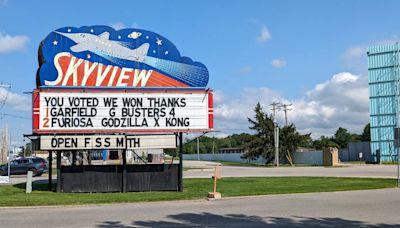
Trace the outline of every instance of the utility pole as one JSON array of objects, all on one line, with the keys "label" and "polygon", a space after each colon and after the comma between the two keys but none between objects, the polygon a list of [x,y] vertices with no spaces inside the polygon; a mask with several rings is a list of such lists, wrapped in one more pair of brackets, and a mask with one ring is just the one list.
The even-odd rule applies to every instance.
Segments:
[{"label": "utility pole", "polygon": [[274,130],[274,134],[275,150],[275,164],[278,168],[279,166],[279,129],[276,121],[275,114],[276,116],[276,111],[279,111],[280,109],[280,103],[274,102],[273,103],[269,105],[273,107],[271,109],[273,112]]},{"label": "utility pole", "polygon": [[281,104],[274,101],[274,102],[269,105],[273,107],[271,109],[273,112],[274,123],[276,123],[275,118],[276,111],[279,111],[280,110],[280,106]]},{"label": "utility pole", "polygon": [[285,126],[289,125],[288,124],[287,112],[292,110],[293,109],[289,107],[293,105],[291,104],[283,104],[279,107],[282,107],[285,114]]},{"label": "utility pole", "polygon": [[274,129],[274,133],[275,149],[275,163],[278,168],[279,166],[279,129],[280,128],[276,127]]},{"label": "utility pole", "polygon": [[0,161],[1,163],[5,163],[7,160],[7,155],[9,152],[9,136],[10,138],[8,131],[8,127],[6,124],[5,128],[4,133],[3,145],[1,149],[1,161]]},{"label": "utility pole", "polygon": [[[0,148],[1,158],[1,163],[4,163],[6,160],[7,162],[7,154],[9,154],[8,135],[8,126],[6,125],[5,127],[3,144],[1,150]],[[2,98],[0,101],[0,109],[2,109],[6,102],[8,94],[8,92],[7,91],[5,98],[4,96],[4,101]],[[7,88],[11,88],[11,86],[10,84],[6,84],[0,83],[0,87]]]}]

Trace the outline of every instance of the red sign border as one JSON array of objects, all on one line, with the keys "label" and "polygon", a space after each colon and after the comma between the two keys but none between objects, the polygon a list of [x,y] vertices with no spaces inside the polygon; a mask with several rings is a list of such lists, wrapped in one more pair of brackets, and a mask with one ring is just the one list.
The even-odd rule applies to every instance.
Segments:
[{"label": "red sign border", "polygon": [[[37,89],[33,90],[32,95],[32,132],[36,134],[57,134],[74,133],[78,134],[89,133],[161,133],[194,132],[206,132],[213,131],[214,127],[213,98],[213,90],[190,90],[171,89],[169,88],[165,90],[163,89],[129,90],[122,90],[94,89]],[[43,92],[71,93],[73,92],[80,93],[194,93],[201,94],[208,93],[208,129],[197,129],[193,130],[189,129],[179,129],[157,130],[158,129],[128,130],[124,129],[118,130],[55,130],[40,130],[39,127],[40,101],[40,93]]]}]

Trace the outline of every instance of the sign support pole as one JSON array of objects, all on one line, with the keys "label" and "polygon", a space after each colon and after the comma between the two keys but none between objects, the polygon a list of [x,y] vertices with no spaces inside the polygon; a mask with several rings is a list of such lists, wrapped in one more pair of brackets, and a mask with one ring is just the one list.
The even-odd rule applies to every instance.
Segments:
[{"label": "sign support pole", "polygon": [[61,192],[61,169],[60,171],[61,167],[61,151],[57,151],[56,165],[57,167],[57,190],[55,191],[60,192]]},{"label": "sign support pole", "polygon": [[400,156],[400,129],[399,127],[395,127],[394,130],[394,146],[397,150],[397,187],[400,188]]},{"label": "sign support pole", "polygon": [[400,148],[397,148],[397,187],[400,188],[400,158],[399,154]]},{"label": "sign support pole", "polygon": [[197,139],[197,155],[198,159],[196,160],[200,160],[199,149],[199,136]]},{"label": "sign support pole", "polygon": [[76,164],[76,151],[73,151],[72,154],[72,166],[75,166]]},{"label": "sign support pole", "polygon": [[126,150],[125,148],[122,152],[122,163],[123,161],[122,168],[123,168],[122,173],[122,192],[125,193],[126,191]]},{"label": "sign support pole", "polygon": [[[7,169],[8,179],[9,177],[8,182],[9,180],[8,184],[11,184],[11,155],[9,150],[8,153],[8,166],[7,168],[8,170]],[[13,154],[14,156],[14,153]]]},{"label": "sign support pole", "polygon": [[53,151],[49,151],[48,164],[49,168],[48,166],[48,190],[51,191],[52,191],[52,155]]},{"label": "sign support pole", "polygon": [[182,192],[183,190],[183,136],[182,132],[179,132],[179,162],[178,175],[178,179],[179,187],[178,191]]}]

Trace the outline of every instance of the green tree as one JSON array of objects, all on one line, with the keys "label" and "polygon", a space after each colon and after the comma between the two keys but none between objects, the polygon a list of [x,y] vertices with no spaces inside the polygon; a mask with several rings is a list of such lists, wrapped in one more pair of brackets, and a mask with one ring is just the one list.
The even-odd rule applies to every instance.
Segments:
[{"label": "green tree", "polygon": [[[228,136],[224,138],[209,137],[205,135],[199,138],[199,153],[212,153],[213,149],[217,153],[220,148],[235,147],[244,148],[245,146],[250,140],[253,136],[249,134],[245,133],[235,134]],[[184,148],[184,154],[197,154],[197,139],[195,138],[193,139],[185,139]]]},{"label": "green tree", "polygon": [[18,156],[22,157],[25,156],[27,157],[32,155],[31,144],[32,143],[26,143],[25,146],[23,146],[19,147],[20,151],[19,150]]},{"label": "green tree", "polygon": [[273,117],[265,113],[261,106],[258,102],[254,110],[255,114],[255,119],[248,118],[250,125],[250,129],[255,131],[255,135],[245,147],[246,151],[242,157],[252,159],[256,159],[261,156],[266,159],[268,163],[272,161],[274,157],[274,124]]},{"label": "green tree", "polygon": [[339,149],[341,147],[335,142],[334,142],[333,138],[329,138],[324,136],[321,136],[319,139],[315,140],[313,144],[315,149],[320,150],[322,150],[329,147],[335,147]]},{"label": "green tree", "polygon": [[31,156],[32,155],[32,151],[31,148],[31,146],[32,148],[31,143],[27,143],[25,146],[25,156]]},{"label": "green tree", "polygon": [[[255,119],[248,119],[250,123],[250,129],[256,131],[255,135],[251,138],[249,138],[249,142],[246,147],[246,153],[244,154],[244,158],[256,159],[261,156],[267,160],[266,162],[268,163],[274,160],[275,156],[274,122],[273,117],[265,113],[262,109],[258,102],[254,110],[255,112]],[[299,134],[295,126],[293,124],[280,128],[279,139],[279,158],[286,158],[293,165],[291,153],[297,150],[300,144],[304,144],[308,141],[311,141],[310,134],[304,135]]]},{"label": "green tree", "polygon": [[348,144],[349,140],[350,142],[352,138],[352,134],[348,132],[349,131],[345,128],[339,127],[337,131],[335,132],[334,137],[334,142],[340,146],[340,148],[346,148]]},{"label": "green tree", "polygon": [[293,123],[289,125],[284,127],[280,129],[279,143],[280,145],[279,149],[279,153],[280,157],[283,157],[287,159],[292,166],[293,162],[291,154],[296,151],[299,146],[305,142],[311,140],[310,135],[311,134],[302,135],[298,133],[296,128]]},{"label": "green tree", "polygon": [[325,137],[326,136],[321,136],[320,139],[316,140],[314,140],[313,145],[314,148],[318,150],[322,150],[329,147],[335,147],[339,149],[340,147],[334,140],[333,138]]},{"label": "green tree", "polygon": [[363,132],[361,136],[361,141],[371,141],[370,134],[370,123],[369,123],[364,127]]}]

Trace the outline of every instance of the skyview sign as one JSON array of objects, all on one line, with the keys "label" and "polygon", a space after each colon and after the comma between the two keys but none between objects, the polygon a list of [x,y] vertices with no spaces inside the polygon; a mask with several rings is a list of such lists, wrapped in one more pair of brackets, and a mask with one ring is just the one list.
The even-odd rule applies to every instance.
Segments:
[{"label": "skyview sign", "polygon": [[164,87],[188,87],[205,88],[208,82],[209,76],[207,68],[201,63],[192,61],[189,57],[182,57],[175,45],[161,35],[141,29],[123,29],[117,31],[107,26],[85,26],[80,28],[66,27],[58,29],[50,33],[41,43],[39,50],[39,68],[37,76],[38,88],[55,87],[66,87],[70,88],[83,87],[103,87],[108,88],[112,87],[123,88],[151,87],[155,88]]}]

